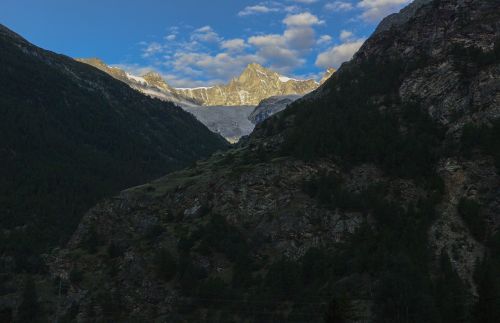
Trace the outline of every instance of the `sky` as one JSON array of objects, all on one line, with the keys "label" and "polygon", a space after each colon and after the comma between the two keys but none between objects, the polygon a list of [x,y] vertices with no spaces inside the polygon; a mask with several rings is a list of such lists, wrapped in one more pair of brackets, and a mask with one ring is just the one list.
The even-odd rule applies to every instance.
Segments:
[{"label": "sky", "polygon": [[177,87],[194,87],[224,83],[236,76],[250,63],[256,62],[288,76],[299,78],[320,78],[328,66],[338,68],[342,62],[349,60],[375,28],[382,18],[405,7],[411,0],[277,0],[271,1],[245,0],[25,0],[0,0],[0,22],[38,46],[76,58],[99,57],[109,65],[121,67],[132,73],[139,75],[151,70],[159,71],[170,85]]}]

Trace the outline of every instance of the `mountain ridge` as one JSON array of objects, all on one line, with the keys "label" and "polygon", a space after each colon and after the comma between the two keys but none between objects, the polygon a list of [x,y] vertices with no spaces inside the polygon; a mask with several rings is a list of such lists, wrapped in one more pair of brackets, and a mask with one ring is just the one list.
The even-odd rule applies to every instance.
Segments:
[{"label": "mountain ridge", "polygon": [[[70,271],[77,257],[79,267],[106,284],[100,289],[119,290],[131,299],[117,304],[128,317],[170,320],[207,321],[222,317],[241,322],[324,320],[355,322],[457,322],[461,321],[494,322],[500,318],[496,299],[500,299],[498,263],[500,213],[498,140],[500,109],[500,41],[500,9],[494,1],[461,1],[435,0],[419,9],[399,26],[373,35],[356,55],[316,91],[291,104],[289,108],[262,122],[250,137],[235,148],[143,186],[132,188],[90,210],[69,244],[51,265],[51,272],[60,276]],[[101,251],[114,243],[125,251],[114,259],[117,279],[109,278],[110,264],[87,251],[82,257],[78,252],[87,248],[89,233],[102,238]],[[96,286],[86,280],[77,293],[84,308],[98,308]],[[155,235],[147,234],[146,223],[155,223]],[[81,310],[81,315],[91,315],[91,311]],[[117,223],[119,229],[104,223]],[[69,309],[69,297],[63,305]],[[116,294],[107,298],[120,299]]]},{"label": "mountain ridge", "polygon": [[[124,70],[106,65],[103,61],[97,58],[78,59],[78,61],[86,63],[104,71],[144,93],[164,100],[168,100],[182,105],[223,106],[234,106],[257,105],[263,100],[271,96],[284,95],[303,95],[309,93],[323,83],[336,71],[330,67],[325,73],[319,83],[314,80],[300,80],[287,77],[264,67],[257,63],[250,63],[239,75],[235,77],[227,84],[189,88],[175,88],[169,85],[159,73],[152,71],[140,76],[128,74]],[[159,93],[152,92],[152,88],[159,89]],[[149,74],[150,78],[144,77]],[[150,89],[144,86],[149,85]]]},{"label": "mountain ridge", "polygon": [[263,100],[275,95],[304,95],[316,89],[319,83],[314,80],[299,80],[290,78],[283,76],[278,73],[268,69],[257,63],[250,63],[243,71],[240,75],[234,78],[227,84],[208,87],[189,89],[177,89],[186,96],[202,102],[203,105],[224,105],[228,106],[237,105],[257,105]]},{"label": "mountain ridge", "polygon": [[221,137],[212,133],[192,116],[172,104],[144,96],[107,74],[65,56],[39,48],[7,28],[0,25],[0,130],[2,141],[0,145],[0,204],[3,208],[0,223],[0,261],[3,274],[27,272],[35,273],[41,270],[41,254],[49,248],[64,244],[86,210],[102,198],[112,195],[126,187],[152,179],[184,166],[219,149],[225,149],[228,145]]}]

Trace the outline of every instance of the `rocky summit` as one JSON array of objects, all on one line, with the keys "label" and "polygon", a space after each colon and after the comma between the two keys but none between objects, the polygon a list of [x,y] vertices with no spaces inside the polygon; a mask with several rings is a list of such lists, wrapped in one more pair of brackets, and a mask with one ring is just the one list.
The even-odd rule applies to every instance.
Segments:
[{"label": "rocky summit", "polygon": [[[127,190],[98,204],[86,214],[66,247],[47,256],[48,274],[38,277],[52,315],[74,321],[259,322],[499,322],[500,316],[500,193],[500,7],[497,0],[437,0],[425,2],[390,19],[397,22],[376,32],[355,56],[318,89],[262,123],[238,146],[150,183]],[[229,85],[237,92],[238,84],[266,71],[254,65]],[[57,282],[63,288],[59,297],[53,290]],[[269,87],[283,83],[273,75]]]},{"label": "rocky summit", "polygon": [[263,100],[275,95],[289,95],[296,94],[303,95],[312,91],[318,87],[318,83],[314,80],[299,80],[290,78],[283,76],[278,73],[265,68],[257,63],[252,63],[245,69],[239,77],[233,79],[226,85],[219,85],[211,87],[196,88],[190,89],[177,89],[180,93],[201,103],[208,106],[219,105],[229,106],[242,105],[257,105]]}]

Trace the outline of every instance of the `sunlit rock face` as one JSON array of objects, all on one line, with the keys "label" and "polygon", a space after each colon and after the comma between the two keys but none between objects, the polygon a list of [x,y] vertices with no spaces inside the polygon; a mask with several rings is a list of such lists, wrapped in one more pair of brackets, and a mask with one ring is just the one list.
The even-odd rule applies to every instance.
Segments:
[{"label": "sunlit rock face", "polygon": [[187,89],[177,89],[178,92],[189,98],[208,106],[219,105],[231,106],[250,105],[256,106],[263,100],[275,95],[303,95],[312,91],[318,87],[319,83],[314,80],[299,80],[290,78],[283,76],[278,73],[265,68],[258,64],[254,63],[248,66],[239,77],[233,79],[226,85],[219,85],[211,87],[206,87]]}]

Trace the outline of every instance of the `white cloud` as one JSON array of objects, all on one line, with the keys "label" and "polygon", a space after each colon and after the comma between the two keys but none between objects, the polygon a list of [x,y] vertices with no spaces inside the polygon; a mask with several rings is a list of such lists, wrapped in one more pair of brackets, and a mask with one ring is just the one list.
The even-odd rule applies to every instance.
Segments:
[{"label": "white cloud", "polygon": [[316,66],[323,68],[334,67],[339,67],[342,63],[347,61],[351,59],[356,52],[357,52],[364,42],[364,39],[359,39],[346,42],[339,45],[334,46],[324,52],[319,54],[315,62]]},{"label": "white cloud", "polygon": [[147,44],[147,45],[143,50],[143,54],[141,55],[145,58],[147,58],[159,53],[162,52],[163,48],[164,47],[160,44],[156,42],[154,42]]},{"label": "white cloud", "polygon": [[239,71],[244,69],[244,67],[253,62],[262,62],[258,56],[250,54],[234,55],[227,53],[220,53],[213,55],[202,53],[179,52],[174,55],[172,63],[171,61],[173,69],[185,75],[196,78],[209,75],[211,80],[208,82],[212,84],[221,80],[226,80],[234,76],[234,71]]},{"label": "white cloud", "polygon": [[277,12],[281,9],[269,7],[265,5],[255,5],[253,6],[248,6],[238,13],[238,16],[245,16],[259,14],[264,14],[272,12]]},{"label": "white cloud", "polygon": [[210,43],[222,41],[221,40],[223,39],[209,26],[205,26],[195,30],[191,35],[191,40],[195,41],[206,42],[212,42]]},{"label": "white cloud", "polygon": [[300,3],[309,4],[311,4],[317,2],[317,0],[292,0],[292,1]]},{"label": "white cloud", "polygon": [[175,40],[177,36],[175,34],[172,34],[165,36],[165,40],[169,41],[173,41]]},{"label": "white cloud", "polygon": [[373,22],[378,21],[389,14],[397,11],[404,5],[408,4],[412,0],[363,0],[358,3],[357,7],[362,10],[361,18],[366,21]]},{"label": "white cloud", "polygon": [[287,29],[284,33],[283,36],[285,43],[289,48],[301,51],[308,51],[314,46],[315,42],[315,33],[313,29],[309,27],[301,27],[299,28],[296,27]]},{"label": "white cloud", "polygon": [[290,70],[300,65],[304,62],[299,56],[297,51],[287,47],[285,36],[274,34],[272,35],[254,36],[249,38],[248,43],[256,47],[257,47],[257,55],[263,60],[271,64],[273,68],[283,71],[286,70]]},{"label": "white cloud", "polygon": [[232,39],[224,41],[221,44],[221,48],[224,49],[231,51],[238,52],[243,51],[247,46],[244,39],[236,38],[237,39]]},{"label": "white cloud", "polygon": [[[143,53],[150,63],[165,72],[164,76],[168,83],[176,87],[188,87],[226,82],[242,70],[250,63],[257,62],[284,74],[291,74],[306,63],[312,53],[317,53],[318,48],[329,49],[316,56],[316,66],[323,67],[338,66],[343,61],[349,59],[362,43],[349,31],[344,31],[339,35],[343,43],[332,47],[333,43],[332,36],[324,34],[317,38],[316,29],[326,23],[318,17],[309,11],[298,11],[301,6],[287,6],[284,2],[268,1],[255,6],[246,7],[239,15],[246,15],[273,12],[281,12],[284,16],[281,20],[283,31],[266,34],[257,34],[249,29],[250,36],[246,38],[241,37],[225,39],[210,26],[204,26],[196,29],[190,26],[179,27],[174,30],[169,30],[162,43],[144,43]],[[312,71],[308,74],[318,74]]]},{"label": "white cloud", "polygon": [[353,32],[345,30],[342,30],[340,34],[340,37],[341,41],[345,42],[346,41],[352,38],[354,34],[353,33]]},{"label": "white cloud", "polygon": [[328,35],[323,35],[318,39],[317,43],[318,45],[322,45],[331,43],[332,39],[332,37]]},{"label": "white cloud", "polygon": [[352,3],[343,1],[336,1],[334,2],[326,3],[324,8],[329,11],[338,12],[345,11],[349,11],[354,9],[354,7]]},{"label": "white cloud", "polygon": [[291,6],[286,6],[284,9],[285,12],[290,13],[294,13],[300,11],[300,7],[293,5]]},{"label": "white cloud", "polygon": [[220,79],[199,80],[195,80],[191,78],[183,78],[178,75],[169,73],[167,74],[162,74],[162,76],[168,84],[176,88],[190,88],[195,87],[210,86],[223,83],[224,81]]},{"label": "white cloud", "polygon": [[292,15],[287,16],[283,21],[284,24],[290,27],[291,26],[299,27],[317,25],[322,24],[325,22],[323,21],[318,19],[318,17],[308,12]]},{"label": "white cloud", "polygon": [[256,55],[269,64],[270,67],[284,73],[289,72],[298,67],[303,65],[306,61],[304,57],[308,55],[316,43],[315,31],[311,26],[323,24],[324,22],[320,20],[314,15],[308,12],[298,14],[293,15],[289,15],[282,21],[286,28],[283,34],[272,34],[253,36],[248,39],[248,44],[252,45],[256,50]]}]

